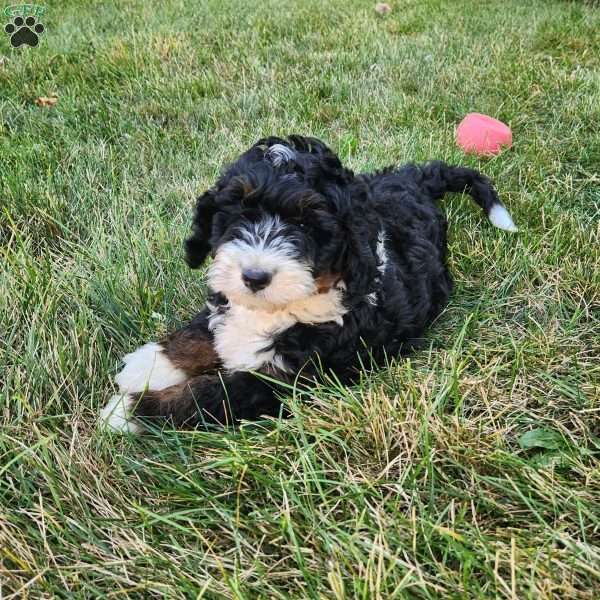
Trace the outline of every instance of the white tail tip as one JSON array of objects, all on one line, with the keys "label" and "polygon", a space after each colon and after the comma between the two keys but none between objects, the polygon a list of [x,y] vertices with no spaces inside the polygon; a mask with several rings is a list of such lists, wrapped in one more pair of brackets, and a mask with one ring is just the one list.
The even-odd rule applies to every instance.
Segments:
[{"label": "white tail tip", "polygon": [[506,208],[501,204],[495,204],[491,209],[488,217],[491,223],[496,227],[503,230],[511,232],[517,232],[518,230]]}]

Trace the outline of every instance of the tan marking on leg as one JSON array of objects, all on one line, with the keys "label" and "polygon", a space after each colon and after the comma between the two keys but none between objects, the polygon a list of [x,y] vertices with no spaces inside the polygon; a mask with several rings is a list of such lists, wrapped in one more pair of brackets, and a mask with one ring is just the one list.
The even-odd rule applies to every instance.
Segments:
[{"label": "tan marking on leg", "polygon": [[219,358],[214,348],[213,341],[207,333],[201,330],[196,330],[192,328],[185,328],[170,335],[161,342],[164,352],[175,366],[183,371],[190,377],[198,375],[202,373],[214,371],[219,365]]}]

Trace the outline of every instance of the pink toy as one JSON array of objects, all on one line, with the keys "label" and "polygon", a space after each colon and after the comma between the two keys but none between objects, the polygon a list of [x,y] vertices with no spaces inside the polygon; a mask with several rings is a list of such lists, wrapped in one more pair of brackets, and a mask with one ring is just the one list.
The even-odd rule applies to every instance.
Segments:
[{"label": "pink toy", "polygon": [[511,148],[512,142],[512,133],[510,128],[505,124],[500,121],[486,115],[475,113],[468,113],[457,127],[456,135],[456,139],[458,146],[468,153],[474,153],[479,155],[488,156],[499,154],[503,147]]}]

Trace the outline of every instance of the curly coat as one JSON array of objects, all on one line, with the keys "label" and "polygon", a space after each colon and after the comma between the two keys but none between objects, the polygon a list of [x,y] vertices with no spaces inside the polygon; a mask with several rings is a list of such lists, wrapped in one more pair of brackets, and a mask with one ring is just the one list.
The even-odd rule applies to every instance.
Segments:
[{"label": "curly coat", "polygon": [[212,255],[208,284],[213,286],[204,309],[189,324],[157,344],[147,344],[125,358],[125,368],[116,378],[120,391],[103,411],[102,420],[115,430],[142,431],[140,418],[167,418],[177,427],[214,423],[223,424],[281,414],[282,407],[277,382],[312,381],[322,373],[332,372],[342,382],[351,381],[365,365],[377,364],[413,347],[447,304],[453,282],[446,263],[446,220],[437,203],[448,192],[468,192],[496,226],[512,231],[517,230],[488,179],[475,170],[437,162],[386,169],[372,174],[354,174],[324,143],[314,138],[291,136],[287,139],[270,137],[260,140],[224,170],[217,183],[197,200],[191,235],[185,243],[187,265],[198,269]]}]

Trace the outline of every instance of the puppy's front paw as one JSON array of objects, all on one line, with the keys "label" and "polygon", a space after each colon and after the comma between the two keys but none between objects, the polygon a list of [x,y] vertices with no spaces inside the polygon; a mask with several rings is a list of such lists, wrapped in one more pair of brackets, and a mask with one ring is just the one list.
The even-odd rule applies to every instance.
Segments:
[{"label": "puppy's front paw", "polygon": [[135,400],[129,394],[117,394],[110,398],[106,406],[100,411],[99,418],[99,426],[103,429],[121,433],[129,433],[136,434],[141,433],[143,429],[140,424],[132,420]]},{"label": "puppy's front paw", "polygon": [[121,392],[141,392],[147,389],[152,390],[160,390],[181,383],[186,380],[186,373],[174,365],[164,351],[164,347],[157,343],[148,343],[122,358],[125,365],[119,374],[114,378]]}]

